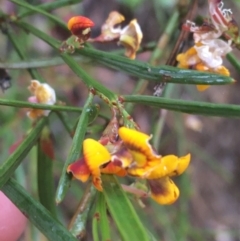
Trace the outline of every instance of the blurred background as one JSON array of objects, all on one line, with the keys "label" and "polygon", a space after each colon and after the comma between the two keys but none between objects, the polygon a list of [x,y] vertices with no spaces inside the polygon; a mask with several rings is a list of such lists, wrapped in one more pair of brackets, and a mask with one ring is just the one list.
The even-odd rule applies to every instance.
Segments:
[{"label": "blurred background", "polygon": [[[191,165],[185,174],[175,179],[180,189],[181,193],[179,200],[171,206],[160,206],[150,200],[142,200],[146,206],[143,210],[133,198],[133,203],[146,226],[149,230],[158,240],[167,241],[203,240],[228,241],[240,241],[240,131],[240,123],[239,119],[187,115],[174,112],[167,112],[160,143],[156,148],[163,155],[169,154],[184,155],[190,152],[192,156]],[[92,32],[92,37],[96,37],[100,32],[101,27],[110,11],[116,10],[123,14],[126,19],[125,24],[136,17],[143,31],[143,46],[150,42],[156,42],[162,34],[169,19],[172,15],[177,4],[183,6],[189,3],[186,0],[84,0],[80,3],[63,7],[52,12],[64,21],[75,15],[84,15],[96,22]],[[72,106],[83,106],[88,90],[75,74],[65,65],[44,68],[39,69],[40,74],[56,91],[58,100]],[[230,70],[231,76],[238,81],[233,85],[223,86],[213,86],[204,92],[198,92],[195,86],[189,85],[172,85],[171,98],[206,102],[240,104],[239,87],[239,74],[226,59],[225,64]],[[20,109],[12,107],[0,106],[0,164],[10,155],[8,149],[12,144],[21,139],[31,127],[31,122],[26,115],[26,109]],[[123,73],[95,65],[88,60],[84,60],[80,63],[90,75],[102,83],[108,88],[119,94],[131,94],[138,80]],[[71,145],[71,139],[56,116],[52,115],[50,119],[50,127],[54,140],[55,155],[54,168],[56,186]],[[12,86],[4,92],[0,90],[0,98],[26,101],[30,94],[28,88],[31,78],[27,71],[22,69],[9,69],[7,72],[11,79]],[[56,57],[58,53],[52,50],[47,44],[25,32],[18,31],[18,40],[24,46],[25,52],[30,62]],[[16,178],[23,185],[37,198],[36,169],[36,149],[33,148],[21,166],[17,169]],[[163,114],[160,109],[137,105],[131,114],[144,132],[154,134],[156,125]],[[85,185],[75,181],[63,203],[59,205],[59,214],[63,222],[67,225],[75,211]],[[43,16],[36,14],[25,18],[29,22],[50,35],[60,40],[64,40],[71,36],[69,32],[56,26]],[[0,35],[0,59],[4,62],[19,62],[19,57],[3,31]],[[179,21],[179,25],[163,54],[161,64],[166,63],[179,33],[184,18]],[[224,7],[232,9],[236,22],[240,24],[240,0],[225,0]],[[9,1],[0,0],[1,11],[9,14],[19,13],[24,10]],[[21,240],[45,240],[30,224]],[[207,0],[199,0],[196,14],[207,18],[208,12]],[[96,48],[106,51],[123,49],[115,44],[96,44]],[[106,105],[96,98],[96,102],[100,104],[100,111],[110,117],[110,111]],[[151,51],[144,51],[137,56],[137,60],[148,61]],[[74,126],[79,116],[75,113],[68,113],[69,123]],[[144,94],[152,95],[154,83],[150,83]],[[51,1],[29,0],[34,5]],[[91,125],[104,126],[100,119]],[[94,133],[90,135],[98,139],[100,133]],[[192,45],[192,39],[190,38],[185,48]],[[234,54],[239,58],[239,51],[233,50]]]}]

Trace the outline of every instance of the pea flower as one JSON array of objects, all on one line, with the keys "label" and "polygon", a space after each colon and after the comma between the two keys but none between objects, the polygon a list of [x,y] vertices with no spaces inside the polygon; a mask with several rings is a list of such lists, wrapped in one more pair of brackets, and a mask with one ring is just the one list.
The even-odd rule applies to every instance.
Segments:
[{"label": "pea flower", "polygon": [[125,53],[126,56],[131,59],[135,59],[137,50],[139,49],[142,39],[143,35],[140,27],[136,19],[133,19],[128,25],[123,28],[119,26],[115,27],[124,21],[125,20],[124,16],[119,13],[116,11],[112,11],[103,25],[101,29],[101,34],[97,37],[90,40],[90,41],[95,42],[103,42],[118,41],[118,43],[124,46],[126,50]]},{"label": "pea flower", "polygon": [[[37,103],[50,105],[54,105],[56,101],[56,95],[54,90],[51,86],[46,83],[41,83],[37,80],[32,80],[30,86],[28,87],[29,91],[34,95],[30,97],[29,96],[28,101],[32,103]],[[50,110],[32,109],[27,112],[28,117],[34,120],[40,117],[44,116],[48,116],[48,115],[50,112]]]},{"label": "pea flower", "polygon": [[91,27],[95,26],[94,25],[94,23],[89,18],[82,16],[75,16],[71,18],[70,18],[68,22],[68,28],[76,38],[75,41],[80,43],[81,44],[82,44],[87,41],[90,36],[91,31]]},{"label": "pea flower", "polygon": [[[180,53],[176,58],[178,62],[178,67],[182,68],[193,69],[221,74],[226,76],[230,76],[230,72],[227,68],[223,66],[223,59],[228,53],[232,51],[231,43],[235,38],[238,33],[238,28],[232,16],[232,11],[229,9],[223,9],[223,2],[218,0],[208,0],[209,8],[209,12],[210,18],[206,20],[202,26],[196,26],[196,24],[192,22],[188,21],[183,25],[183,29],[188,31],[193,32],[193,37],[195,45],[191,47],[184,53]],[[208,85],[197,85],[198,90],[202,91],[208,88]],[[223,36],[228,40],[227,42],[219,38]]]},{"label": "pea flower", "polygon": [[122,126],[118,131],[120,139],[116,144],[117,148],[111,150],[115,150],[110,153],[107,146],[103,146],[100,142],[88,139],[83,142],[83,158],[69,165],[67,171],[72,173],[74,177],[84,182],[91,176],[94,186],[100,191],[102,191],[101,179],[100,174],[103,173],[114,174],[119,176],[123,176],[127,175],[147,180],[150,190],[150,195],[154,200],[160,204],[171,204],[179,197],[179,190],[170,177],[182,174],[188,166],[190,161],[190,154],[182,157],[178,157],[173,155],[170,155],[163,157],[157,154],[149,142],[151,137],[139,131],[130,129]]}]

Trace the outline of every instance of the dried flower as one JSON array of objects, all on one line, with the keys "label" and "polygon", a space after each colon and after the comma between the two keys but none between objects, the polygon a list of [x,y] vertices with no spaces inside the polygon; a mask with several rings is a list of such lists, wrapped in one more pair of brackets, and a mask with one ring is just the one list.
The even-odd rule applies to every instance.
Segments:
[{"label": "dried flower", "polygon": [[[196,26],[196,24],[192,22],[188,21],[184,24],[183,29],[193,32],[193,36],[195,45],[189,49],[184,53],[179,54],[176,59],[179,62],[178,67],[183,68],[188,68],[195,69],[201,71],[205,71],[230,76],[229,70],[223,66],[223,59],[228,53],[232,51],[231,44],[235,39],[238,34],[238,28],[232,16],[232,11],[229,9],[223,9],[223,2],[218,0],[209,0],[209,10],[210,18],[201,26]],[[201,91],[206,89],[210,86],[206,85],[198,85],[197,88]],[[223,34],[229,42],[219,39]]]},{"label": "dried flower", "polygon": [[97,37],[93,39],[90,40],[93,42],[103,42],[118,41],[118,43],[123,45],[126,49],[125,55],[130,58],[133,59],[135,58],[137,50],[139,49],[142,39],[143,35],[140,27],[136,19],[132,20],[128,25],[123,28],[119,26],[115,26],[121,23],[125,20],[124,16],[117,12],[118,11],[114,11],[109,14],[109,15],[107,19],[103,25],[101,29],[101,34]]},{"label": "dried flower", "polygon": [[[29,96],[28,101],[32,103],[37,103],[50,105],[54,105],[56,101],[56,97],[54,89],[49,85],[45,83],[43,84],[42,84],[37,80],[32,80],[31,83],[32,84],[28,87],[29,91],[34,95],[30,97]],[[48,115],[50,112],[50,110],[31,109],[31,110],[27,112],[28,117],[29,117],[32,119],[36,119],[42,116],[48,116]]]}]

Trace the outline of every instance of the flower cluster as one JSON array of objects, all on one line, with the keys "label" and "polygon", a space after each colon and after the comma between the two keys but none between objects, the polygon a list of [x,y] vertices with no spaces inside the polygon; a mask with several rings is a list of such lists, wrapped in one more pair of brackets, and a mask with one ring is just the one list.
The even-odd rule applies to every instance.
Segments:
[{"label": "flower cluster", "polygon": [[150,194],[153,199],[160,204],[171,204],[179,197],[179,190],[171,179],[171,177],[182,174],[188,166],[190,161],[190,154],[182,157],[178,157],[174,155],[168,155],[163,157],[157,154],[149,142],[151,137],[139,131],[124,127],[120,127],[118,130],[119,140],[113,144],[106,143],[102,140],[98,141],[91,139],[84,140],[83,145],[83,157],[79,160],[69,165],[67,171],[73,174],[74,177],[83,182],[86,182],[91,175],[93,184],[99,191],[102,191],[101,173],[114,174],[120,176],[125,176],[127,175],[148,180],[147,181],[150,189]]},{"label": "flower cluster", "polygon": [[89,19],[85,17],[81,16],[76,16],[71,18],[68,22],[68,28],[72,33],[76,37],[72,43],[71,38],[62,44],[61,50],[63,51],[67,49],[73,52],[77,42],[77,47],[79,48],[83,47],[83,43],[87,41],[94,42],[100,42],[104,43],[114,41],[118,41],[118,43],[124,46],[126,50],[125,53],[126,56],[132,59],[135,59],[137,50],[139,49],[142,39],[143,35],[140,27],[136,19],[133,19],[128,25],[123,28],[115,26],[123,22],[125,20],[124,16],[116,11],[112,11],[105,22],[102,26],[101,30],[101,34],[95,38],[89,39],[91,31],[91,27],[95,24]]},{"label": "flower cluster", "polygon": [[[37,103],[50,105],[54,105],[56,101],[56,95],[54,89],[49,85],[45,83],[41,84],[38,80],[33,80],[32,79],[31,84],[28,88],[30,92],[31,92],[33,96],[29,97],[28,100],[29,102],[33,103]],[[48,116],[48,115],[50,112],[50,110],[32,109],[27,112],[28,117],[34,120],[40,117],[44,116]]]},{"label": "flower cluster", "polygon": [[[193,36],[195,45],[189,49],[184,53],[179,54],[177,57],[177,61],[179,62],[178,67],[183,68],[190,68],[195,69],[201,71],[206,71],[220,74],[228,76],[230,75],[229,70],[223,66],[223,57],[225,57],[227,53],[231,52],[232,50],[231,44],[233,39],[232,37],[236,28],[238,28],[233,19],[231,9],[223,9],[223,2],[218,0],[208,0],[209,4],[209,10],[210,18],[205,20],[204,24],[201,26],[196,26],[195,23],[188,21],[184,24],[183,29],[188,31],[193,32]],[[200,90],[205,90],[209,85],[200,85],[196,87]],[[227,42],[219,38],[223,36],[229,41]]]}]

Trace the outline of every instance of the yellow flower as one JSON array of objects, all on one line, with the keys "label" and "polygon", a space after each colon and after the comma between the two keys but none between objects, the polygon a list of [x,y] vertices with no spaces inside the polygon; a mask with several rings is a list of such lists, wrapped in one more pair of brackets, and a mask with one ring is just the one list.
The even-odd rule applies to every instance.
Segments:
[{"label": "yellow flower", "polygon": [[[32,80],[31,83],[32,84],[28,87],[29,91],[34,95],[30,97],[29,96],[28,101],[32,103],[37,103],[50,105],[54,105],[56,101],[56,97],[54,89],[49,85],[45,83],[43,84],[42,84],[37,80]],[[42,116],[48,116],[48,115],[50,112],[50,110],[31,109],[31,110],[27,112],[27,115],[32,119],[36,119]]]},{"label": "yellow flower", "polygon": [[108,146],[104,146],[99,142],[92,139],[86,139],[83,143],[83,158],[69,166],[66,172],[71,172],[74,177],[84,182],[88,180],[91,174],[94,186],[100,191],[102,191],[101,178],[101,173],[113,174],[121,176],[129,175],[144,179],[147,179],[151,192],[151,197],[160,204],[171,204],[179,197],[179,191],[177,187],[170,178],[170,177],[182,174],[188,166],[190,161],[190,154],[182,157],[178,157],[173,155],[169,155],[163,157],[157,154],[149,142],[151,137],[139,131],[124,127],[118,128],[118,133],[121,140],[115,143],[116,148],[111,148],[114,152],[109,154]]},{"label": "yellow flower", "polygon": [[80,160],[69,165],[67,171],[72,173],[74,177],[82,181],[83,182],[87,181],[90,175],[92,175],[92,181],[95,187],[100,191],[102,191],[101,178],[101,174],[100,167],[105,164],[109,162],[111,157],[110,154],[106,148],[100,143],[99,142],[92,139],[86,139],[83,143],[83,159],[80,159]]},{"label": "yellow flower", "polygon": [[[156,201],[161,204],[170,204],[174,202],[178,198],[179,194],[179,190],[173,182],[169,177],[170,177],[182,174],[186,169],[190,162],[190,154],[187,155],[180,158],[174,155],[170,155],[162,157],[155,152],[149,141],[152,137],[136,130],[129,129],[125,127],[121,127],[119,130],[119,135],[127,149],[128,149],[132,156],[132,160],[129,164],[127,171],[129,175],[135,176],[140,178],[147,179],[151,190],[151,197]],[[118,160],[121,160],[120,156]]]}]

